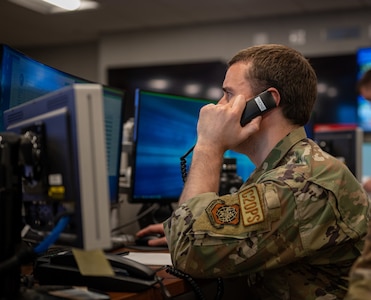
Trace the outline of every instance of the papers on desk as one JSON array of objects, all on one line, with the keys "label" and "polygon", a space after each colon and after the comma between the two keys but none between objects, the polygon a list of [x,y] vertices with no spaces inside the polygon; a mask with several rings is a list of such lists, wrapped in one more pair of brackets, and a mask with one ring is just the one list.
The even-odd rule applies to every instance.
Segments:
[{"label": "papers on desk", "polygon": [[129,252],[129,254],[124,254],[125,257],[141,263],[147,265],[161,266],[166,265],[172,265],[171,257],[169,253],[148,252]]}]

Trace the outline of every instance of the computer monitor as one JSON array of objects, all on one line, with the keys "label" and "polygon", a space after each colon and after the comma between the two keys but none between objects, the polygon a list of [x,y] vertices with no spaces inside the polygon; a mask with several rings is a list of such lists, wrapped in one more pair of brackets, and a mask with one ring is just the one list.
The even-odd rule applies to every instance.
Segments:
[{"label": "computer monitor", "polygon": [[363,135],[363,131],[361,128],[354,126],[330,125],[324,125],[322,126],[316,126],[314,134],[314,139],[321,148],[333,156],[344,162],[349,169],[361,183],[363,174],[362,163]]},{"label": "computer monitor", "polygon": [[[200,108],[209,103],[217,103],[210,100],[146,91],[137,88],[135,98],[134,139],[134,148],[132,178],[132,193],[128,200],[135,203],[153,203],[164,204],[178,201],[184,184],[181,173],[180,158],[195,144],[197,135],[197,124]],[[245,181],[255,168],[251,161],[244,155],[229,151],[224,156],[237,159],[237,172]],[[186,158],[190,165],[192,155]]]},{"label": "computer monitor", "polygon": [[357,75],[356,54],[347,54],[345,55],[340,55],[312,57],[308,58],[317,75],[317,99],[314,106],[312,116],[314,124],[332,124],[357,125],[358,118],[357,113],[356,73]]},{"label": "computer monitor", "polygon": [[[3,112],[8,109],[69,85],[77,83],[94,83],[92,82],[70,74],[66,73],[35,60],[21,52],[4,44],[0,44],[0,132],[4,130],[3,117]],[[108,170],[110,190],[110,199],[111,203],[116,203],[118,199],[119,168],[121,155],[121,145],[123,114],[124,105],[123,104],[125,94],[122,90],[115,88],[104,86],[104,105]]]},{"label": "computer monitor", "polygon": [[108,173],[110,197],[110,203],[114,204],[118,203],[119,197],[119,186],[120,168],[122,140],[123,116],[124,103],[125,95],[123,91],[118,89],[107,86],[103,86],[104,114],[105,129],[107,160]]},{"label": "computer monitor", "polygon": [[55,227],[58,216],[65,214],[71,214],[71,221],[61,237],[62,243],[85,249],[102,249],[111,247],[110,232],[110,211],[105,140],[104,108],[103,91],[102,86],[97,84],[74,84],[50,93],[5,111],[4,116],[4,124],[7,131],[13,132],[31,141],[31,147],[20,147],[20,164],[23,168],[22,185],[22,190],[25,213],[25,223],[40,232],[49,232]]}]

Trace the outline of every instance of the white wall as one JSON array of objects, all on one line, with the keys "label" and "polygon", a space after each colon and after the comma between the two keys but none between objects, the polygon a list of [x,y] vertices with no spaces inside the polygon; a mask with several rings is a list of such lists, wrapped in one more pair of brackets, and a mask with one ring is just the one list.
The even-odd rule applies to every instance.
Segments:
[{"label": "white wall", "polygon": [[[370,27],[371,21],[367,12],[361,12],[353,13],[349,12],[345,14],[329,14],[307,17],[274,18],[242,22],[234,22],[210,25],[153,30],[107,35],[101,38],[99,53],[99,81],[107,83],[107,71],[109,67],[163,64],[177,62],[190,62],[217,59],[229,59],[236,51],[254,44],[263,42],[288,44],[292,46],[308,56],[343,54],[354,53],[357,48],[370,45]],[[336,28],[341,30],[354,28],[358,30],[359,36],[330,40],[326,39],[328,31]],[[303,44],[295,43],[289,39],[299,41],[304,30],[305,41]]]},{"label": "white wall", "polygon": [[[107,69],[113,67],[148,65],[217,60],[222,59],[227,60],[237,51],[248,46],[263,42],[288,44],[292,46],[308,56],[318,56],[353,53],[360,47],[371,46],[371,20],[369,11],[362,11],[354,12],[350,11],[345,13],[329,13],[303,17],[297,16],[270,18],[241,22],[232,22],[201,26],[175,27],[163,29],[136,31],[103,35],[98,42],[37,48],[33,47],[19,49],[34,58],[69,73],[94,81],[107,83]],[[360,36],[343,38],[336,40],[326,40],[326,31],[336,28],[341,29],[357,28]],[[305,30],[305,44],[297,44],[290,42],[290,36],[295,39],[296,30]],[[300,31],[296,36],[300,36]]]}]

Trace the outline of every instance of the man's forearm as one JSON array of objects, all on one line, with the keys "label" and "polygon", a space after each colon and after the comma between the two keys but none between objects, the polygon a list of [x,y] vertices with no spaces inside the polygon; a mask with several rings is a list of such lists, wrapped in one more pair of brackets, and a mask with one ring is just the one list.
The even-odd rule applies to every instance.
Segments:
[{"label": "man's forearm", "polygon": [[219,187],[220,176],[220,172],[223,160],[223,153],[214,149],[209,149],[201,147],[196,144],[193,155],[192,162],[188,176],[182,193],[179,200],[179,205],[185,202],[189,199],[199,194],[209,192],[213,192],[218,193]]}]

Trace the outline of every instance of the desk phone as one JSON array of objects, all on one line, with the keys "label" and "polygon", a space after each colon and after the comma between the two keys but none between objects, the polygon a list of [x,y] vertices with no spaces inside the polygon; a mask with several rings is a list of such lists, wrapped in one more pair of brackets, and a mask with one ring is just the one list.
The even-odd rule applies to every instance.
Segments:
[{"label": "desk phone", "polygon": [[139,292],[148,289],[159,281],[154,270],[145,265],[117,254],[105,254],[116,276],[86,276],[81,274],[79,270],[73,254],[69,252],[51,256],[43,256],[37,259],[34,268],[34,275],[41,285],[77,285],[89,287],[104,291],[119,292]]}]

